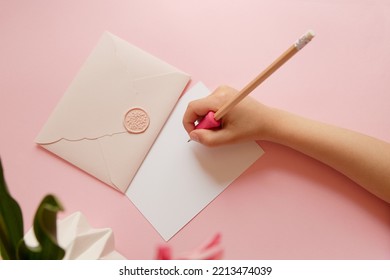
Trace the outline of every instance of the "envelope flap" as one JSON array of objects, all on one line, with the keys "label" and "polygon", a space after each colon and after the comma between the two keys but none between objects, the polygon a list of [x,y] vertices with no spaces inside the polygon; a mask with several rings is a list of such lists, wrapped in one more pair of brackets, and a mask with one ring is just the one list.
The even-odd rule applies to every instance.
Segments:
[{"label": "envelope flap", "polygon": [[[131,104],[137,106],[138,99],[143,99],[147,103],[154,102],[153,97],[143,98],[141,91],[134,87],[135,82],[155,77],[170,77],[173,73],[182,78],[171,80],[169,84],[165,83],[166,88],[172,88],[173,98],[177,99],[188,81],[189,77],[175,68],[119,38],[107,32],[102,37],[100,41],[86,61],[60,101],[36,139],[36,143],[43,144],[53,143],[63,139],[74,141],[84,139],[96,139],[102,137],[126,132],[123,123],[123,117]],[[174,105],[169,105],[169,112]]]},{"label": "envelope flap", "polygon": [[104,35],[111,39],[113,44],[115,48],[115,54],[119,62],[123,64],[127,71],[127,73],[131,78],[135,80],[144,78],[150,76],[156,76],[165,73],[179,72],[184,74],[182,71],[162,60],[141,49],[114,35],[110,33],[106,32]]}]

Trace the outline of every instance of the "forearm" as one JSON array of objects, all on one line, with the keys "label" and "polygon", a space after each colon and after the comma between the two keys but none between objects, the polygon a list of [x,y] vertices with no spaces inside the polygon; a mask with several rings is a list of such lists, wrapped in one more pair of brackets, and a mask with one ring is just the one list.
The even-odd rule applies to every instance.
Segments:
[{"label": "forearm", "polygon": [[290,113],[274,109],[265,138],[264,139],[281,144],[292,148],[316,159],[326,164],[342,173],[375,195],[390,203],[390,144],[385,142],[356,132],[310,120]]}]

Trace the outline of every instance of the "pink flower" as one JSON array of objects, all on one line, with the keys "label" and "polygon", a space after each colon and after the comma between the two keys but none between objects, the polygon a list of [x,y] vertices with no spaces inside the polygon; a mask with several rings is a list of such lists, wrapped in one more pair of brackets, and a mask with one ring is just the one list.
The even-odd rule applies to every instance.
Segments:
[{"label": "pink flower", "polygon": [[173,256],[171,247],[168,245],[162,245],[157,248],[157,253],[156,260],[170,260],[174,259],[191,260],[214,260],[221,259],[223,254],[223,249],[221,245],[221,233],[217,233],[212,239],[193,251],[180,255],[177,257]]}]

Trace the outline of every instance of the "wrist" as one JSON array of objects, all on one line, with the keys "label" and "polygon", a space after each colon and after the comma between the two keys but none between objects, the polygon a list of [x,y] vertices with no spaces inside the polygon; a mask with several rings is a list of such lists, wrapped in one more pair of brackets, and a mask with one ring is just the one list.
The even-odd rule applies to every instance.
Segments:
[{"label": "wrist", "polygon": [[264,127],[262,133],[262,137],[258,140],[264,140],[281,144],[285,144],[286,138],[288,134],[287,130],[293,126],[292,121],[293,123],[293,115],[285,111],[280,110],[275,108],[269,108],[266,117],[263,121],[264,121]]}]

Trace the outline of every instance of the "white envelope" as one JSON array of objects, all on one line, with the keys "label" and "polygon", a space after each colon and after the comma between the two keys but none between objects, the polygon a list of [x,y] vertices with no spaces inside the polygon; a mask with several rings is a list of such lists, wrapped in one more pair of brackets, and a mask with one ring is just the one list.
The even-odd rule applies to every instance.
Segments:
[{"label": "white envelope", "polygon": [[[123,193],[126,191],[131,181],[163,126],[190,78],[187,74],[117,37],[107,32],[103,36],[74,79],[36,139],[38,144]],[[143,133],[129,133],[124,124],[125,115],[130,108],[141,108],[146,112],[149,118],[149,124]]]}]

